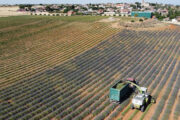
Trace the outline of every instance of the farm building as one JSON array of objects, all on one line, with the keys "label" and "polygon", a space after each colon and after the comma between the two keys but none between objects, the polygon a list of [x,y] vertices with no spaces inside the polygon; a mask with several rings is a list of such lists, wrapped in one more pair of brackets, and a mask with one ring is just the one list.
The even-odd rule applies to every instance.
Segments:
[{"label": "farm building", "polygon": [[104,12],[104,15],[107,16],[114,16],[115,14],[115,12]]},{"label": "farm building", "polygon": [[75,15],[77,13],[73,11],[68,11],[67,15],[70,16]]},{"label": "farm building", "polygon": [[152,18],[152,12],[145,12],[133,11],[132,13],[131,11],[131,16],[138,17]]}]

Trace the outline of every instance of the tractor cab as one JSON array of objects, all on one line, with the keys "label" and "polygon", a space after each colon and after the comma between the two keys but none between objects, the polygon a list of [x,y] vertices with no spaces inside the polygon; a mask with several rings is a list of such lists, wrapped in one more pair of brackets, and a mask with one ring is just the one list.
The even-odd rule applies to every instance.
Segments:
[{"label": "tractor cab", "polygon": [[146,94],[147,92],[147,88],[143,87],[140,87],[143,94]]},{"label": "tractor cab", "polygon": [[132,104],[133,103],[135,108],[140,108],[140,106],[142,106],[144,104],[145,100],[145,95],[143,94],[138,94],[135,96],[134,97],[132,100]]}]

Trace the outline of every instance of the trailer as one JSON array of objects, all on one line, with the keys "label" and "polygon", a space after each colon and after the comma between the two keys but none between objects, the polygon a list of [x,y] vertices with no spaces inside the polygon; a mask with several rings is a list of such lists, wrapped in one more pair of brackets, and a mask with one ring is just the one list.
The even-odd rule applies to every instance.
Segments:
[{"label": "trailer", "polygon": [[149,94],[147,92],[147,88],[143,87],[141,87],[137,84],[139,83],[134,80],[136,79],[131,78],[127,78],[127,80],[123,81],[121,80],[110,88],[110,92],[109,95],[110,101],[115,102],[121,103],[123,101],[129,97],[132,93],[134,91],[137,89],[138,90],[138,94],[134,95],[133,100],[132,98],[132,103],[131,108],[134,109],[134,108],[139,109],[143,112],[144,112],[145,108],[151,103],[155,103],[155,99]]},{"label": "trailer", "polygon": [[131,89],[129,85],[129,83],[126,83],[120,80],[119,82],[114,85],[110,88],[110,92],[109,95],[110,101],[115,102],[121,103],[123,99],[124,99],[128,92],[132,90]]}]

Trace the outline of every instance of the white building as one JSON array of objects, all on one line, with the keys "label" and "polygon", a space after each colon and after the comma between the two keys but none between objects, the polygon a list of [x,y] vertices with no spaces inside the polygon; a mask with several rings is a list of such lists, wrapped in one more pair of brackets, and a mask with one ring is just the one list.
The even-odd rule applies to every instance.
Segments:
[{"label": "white building", "polygon": [[91,8],[87,10],[89,11],[87,12],[93,12],[92,8]]},{"label": "white building", "polygon": [[101,8],[105,8],[105,6],[101,4],[101,5],[98,6]]},{"label": "white building", "polygon": [[115,16],[115,12],[104,12],[104,15],[107,16]]},{"label": "white building", "polygon": [[127,16],[131,15],[131,11],[128,9],[122,9],[120,12],[121,16]]},{"label": "white building", "polygon": [[149,3],[144,1],[145,0],[142,0],[142,5],[140,6],[146,7],[150,7],[150,4]]},{"label": "white building", "polygon": [[178,21],[176,19],[172,19],[173,24],[174,23],[177,23]]}]

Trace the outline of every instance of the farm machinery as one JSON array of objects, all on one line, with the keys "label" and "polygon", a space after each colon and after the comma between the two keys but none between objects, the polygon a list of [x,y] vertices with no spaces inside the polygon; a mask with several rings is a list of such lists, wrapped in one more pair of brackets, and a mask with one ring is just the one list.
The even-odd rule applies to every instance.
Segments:
[{"label": "farm machinery", "polygon": [[141,110],[143,113],[145,109],[150,103],[155,103],[155,99],[149,94],[147,92],[147,88],[143,87],[140,87],[137,82],[136,82],[134,78],[128,78],[127,80],[123,81],[122,80],[117,83],[110,89],[110,93],[109,96],[110,97],[110,101],[115,102],[121,103],[123,101],[128,98],[131,94],[132,93],[135,91],[137,91],[137,93],[133,96],[132,101],[131,108],[133,109],[135,108]]}]

